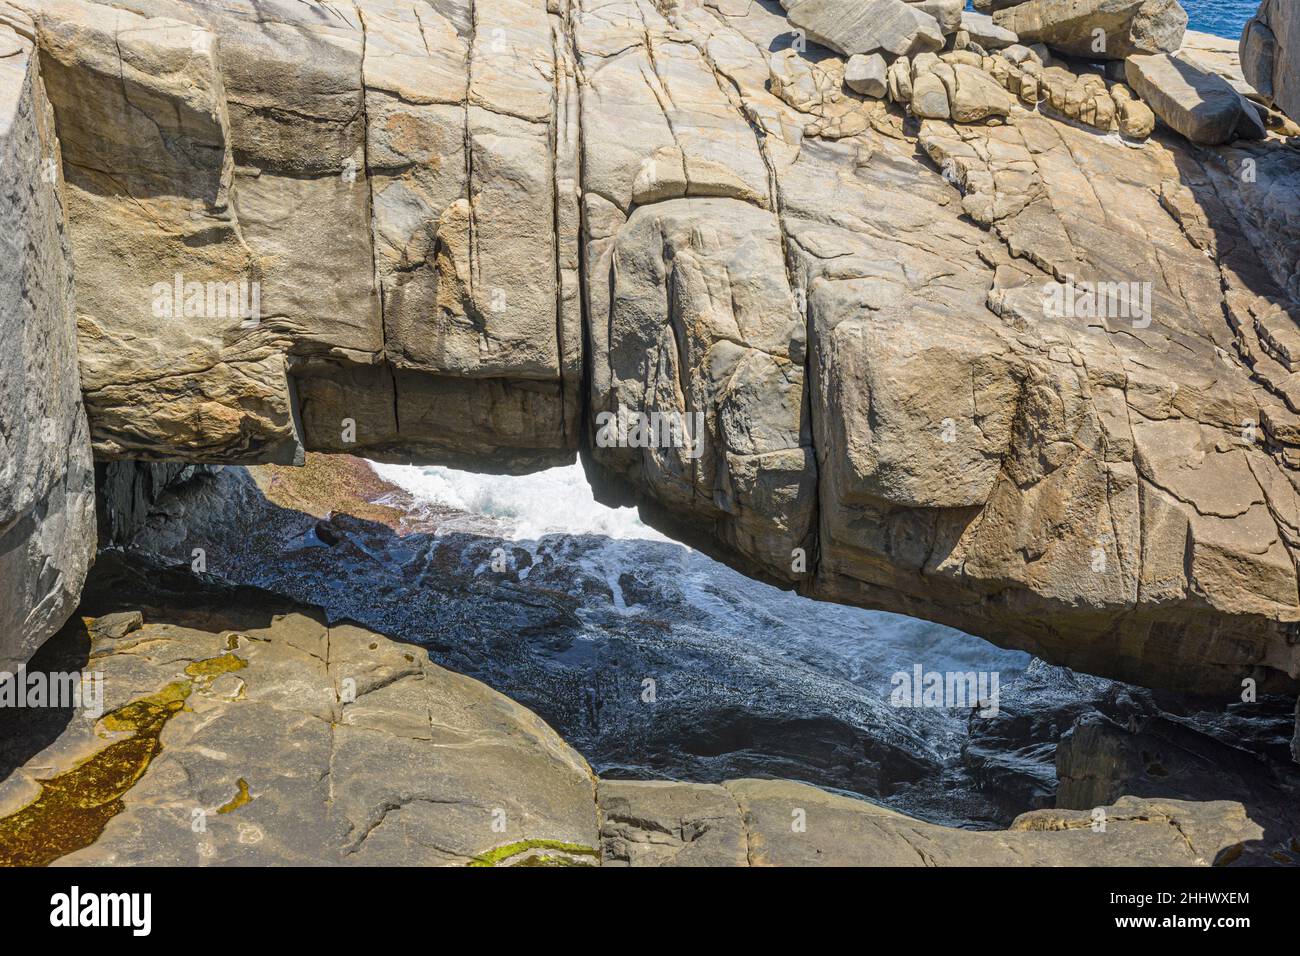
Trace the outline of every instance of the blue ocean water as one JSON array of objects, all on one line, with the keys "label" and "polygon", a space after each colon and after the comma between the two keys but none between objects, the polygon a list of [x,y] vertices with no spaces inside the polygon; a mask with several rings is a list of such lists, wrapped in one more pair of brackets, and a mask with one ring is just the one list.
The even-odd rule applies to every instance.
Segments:
[{"label": "blue ocean water", "polygon": [[1189,29],[1200,31],[1234,39],[1239,38],[1246,22],[1260,6],[1258,0],[1180,0],[1190,16]]}]

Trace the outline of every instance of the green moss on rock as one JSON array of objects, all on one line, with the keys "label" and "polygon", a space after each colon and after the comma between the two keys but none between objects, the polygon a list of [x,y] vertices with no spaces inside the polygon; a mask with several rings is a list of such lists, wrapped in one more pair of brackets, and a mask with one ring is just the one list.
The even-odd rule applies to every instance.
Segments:
[{"label": "green moss on rock", "polygon": [[[593,859],[598,857],[598,852],[591,847],[549,839],[532,839],[511,843],[495,848],[477,856],[467,865],[473,867],[489,867],[503,865],[548,866],[594,865],[580,859],[572,859],[571,857],[588,857]],[[552,854],[536,855],[514,863],[508,863],[510,859],[533,850],[548,850],[570,855],[570,857],[558,857]]]}]

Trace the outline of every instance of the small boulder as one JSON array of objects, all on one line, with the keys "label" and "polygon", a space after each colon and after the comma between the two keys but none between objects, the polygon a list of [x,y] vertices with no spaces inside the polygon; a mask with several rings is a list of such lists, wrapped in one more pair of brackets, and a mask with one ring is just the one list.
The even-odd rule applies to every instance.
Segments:
[{"label": "small boulder", "polygon": [[1021,66],[1027,61],[1032,60],[1043,66],[1043,62],[1037,53],[1029,47],[1022,44],[1017,43],[1003,49],[1000,54],[1016,66]]},{"label": "small boulder", "polygon": [[920,119],[949,119],[951,115],[947,90],[940,78],[933,71],[917,75],[913,80],[911,106],[912,113]]},{"label": "small boulder", "polygon": [[949,64],[950,70],[936,72],[948,92],[950,116],[953,121],[964,123],[983,122],[994,116],[1008,117],[1014,104],[1014,98],[987,74],[977,67],[958,62]]},{"label": "small boulder", "polygon": [[961,29],[968,34],[969,39],[988,51],[1003,49],[1018,43],[1019,39],[1017,34],[996,24],[990,15],[964,11],[961,20]]},{"label": "small boulder", "polygon": [[911,65],[907,57],[901,57],[890,65],[888,73],[888,90],[891,101],[904,105],[910,104],[913,93]]},{"label": "small boulder", "polygon": [[1135,98],[1126,85],[1117,83],[1111,88],[1111,95],[1115,104],[1119,130],[1124,136],[1138,140],[1146,140],[1154,131],[1156,120],[1154,112],[1143,102]]},{"label": "small boulder", "polygon": [[851,90],[862,95],[877,98],[883,98],[888,90],[886,61],[880,54],[863,55],[857,54],[849,58],[845,72],[845,85]]}]

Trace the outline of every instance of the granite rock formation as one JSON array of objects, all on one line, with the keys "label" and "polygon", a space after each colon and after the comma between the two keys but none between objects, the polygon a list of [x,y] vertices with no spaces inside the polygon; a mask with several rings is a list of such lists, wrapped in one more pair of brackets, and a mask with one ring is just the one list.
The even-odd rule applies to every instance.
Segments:
[{"label": "granite rock formation", "polygon": [[1246,25],[1240,44],[1240,59],[1245,78],[1266,101],[1294,118],[1300,118],[1300,13],[1294,4],[1283,0],[1262,0],[1258,12]]},{"label": "granite rock formation", "polygon": [[[1300,333],[1296,325],[1295,154],[1275,137],[1201,149],[1162,125],[1133,91],[1085,65],[1021,46],[986,57],[960,29],[944,37],[945,5],[888,1],[889,14],[925,27],[887,51],[889,103],[844,89],[845,62],[831,50],[794,42],[791,19],[770,5],[629,0],[495,0],[412,6],[381,0],[309,5],[278,0],[21,0],[33,19],[63,152],[68,229],[75,261],[82,386],[99,457],[198,463],[299,461],[308,448],[515,472],[582,457],[605,500],[638,502],[648,520],[752,574],[819,597],[928,617],[1076,668],[1153,685],[1229,695],[1247,678],[1293,692],[1300,667],[1296,550],[1300,545]],[[1100,1],[1086,5],[1114,55],[1169,48],[1183,33],[1177,3]],[[1074,51],[1073,35],[1025,24],[1019,38]],[[1046,18],[1060,4],[1031,0],[994,16]]]},{"label": "granite rock formation", "polygon": [[0,474],[0,672],[14,670],[60,627],[76,605],[95,547],[93,473],[86,418],[80,395],[72,270],[64,212],[59,147],[34,40],[34,24],[19,15],[0,12],[0,290]]},{"label": "granite rock formation", "polygon": [[1065,53],[1120,61],[1135,54],[1152,54],[1175,51],[1181,45],[1189,19],[1178,0],[1025,0],[998,10],[993,15],[995,24],[1016,33],[1023,41],[1044,43]]}]

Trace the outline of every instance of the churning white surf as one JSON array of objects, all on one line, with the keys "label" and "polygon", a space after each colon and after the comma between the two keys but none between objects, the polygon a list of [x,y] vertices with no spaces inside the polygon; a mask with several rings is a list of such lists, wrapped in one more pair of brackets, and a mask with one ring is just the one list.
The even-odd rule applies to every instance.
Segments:
[{"label": "churning white surf", "polygon": [[888,675],[920,664],[943,671],[958,669],[1018,671],[1030,660],[1024,653],[999,649],[957,630],[903,616],[811,600],[752,579],[670,539],[641,522],[634,508],[609,508],[596,501],[580,463],[522,476],[487,475],[434,466],[370,465],[381,478],[407,491],[418,502],[495,520],[500,534],[531,550],[547,535],[595,535],[608,540],[573,557],[583,568],[606,579],[616,608],[626,613],[656,612],[628,601],[619,582],[624,572],[653,570],[711,619],[715,635],[733,635],[747,651],[763,647],[788,659],[835,672],[852,682],[888,687]]},{"label": "churning white surf", "polygon": [[510,531],[504,536],[519,540],[532,540],[553,532],[572,535],[593,534],[616,539],[669,540],[640,521],[635,508],[611,508],[597,502],[579,463],[520,476],[487,475],[436,466],[411,466],[370,463],[379,477],[401,488],[420,501],[500,520]]}]

